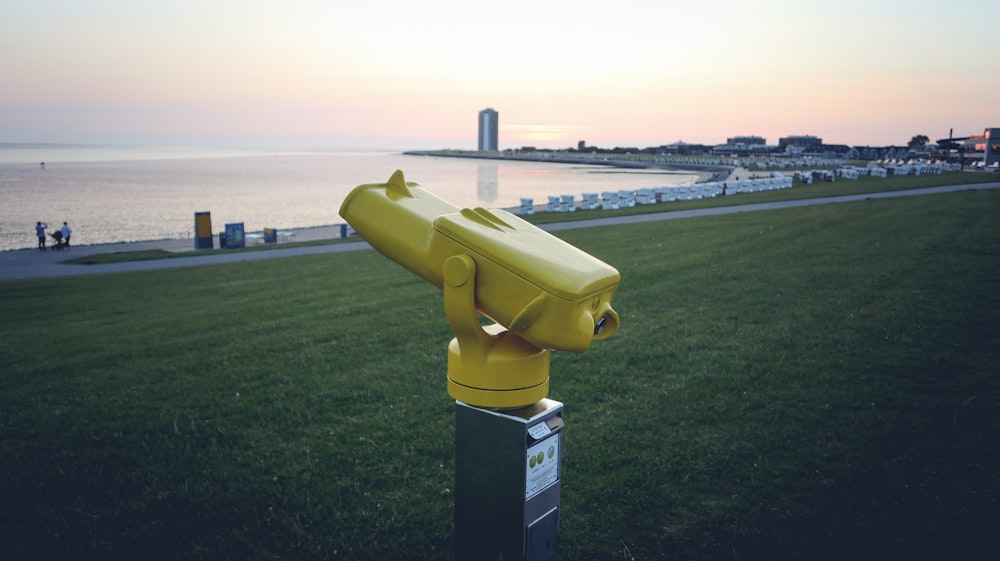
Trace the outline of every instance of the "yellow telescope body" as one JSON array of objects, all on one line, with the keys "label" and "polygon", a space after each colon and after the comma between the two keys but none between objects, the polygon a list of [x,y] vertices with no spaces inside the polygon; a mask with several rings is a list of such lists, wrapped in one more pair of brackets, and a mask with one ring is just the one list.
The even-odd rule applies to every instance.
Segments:
[{"label": "yellow telescope body", "polygon": [[[457,336],[449,347],[449,394],[471,405],[502,408],[528,405],[546,396],[548,384],[548,349],[584,352],[593,341],[607,338],[619,329],[619,317],[609,304],[621,277],[615,268],[504,210],[460,209],[404,178],[402,171],[396,171],[387,183],[359,185],[345,198],[339,213],[375,249],[445,292],[446,315]],[[494,321],[497,325],[480,327],[476,311]]]}]

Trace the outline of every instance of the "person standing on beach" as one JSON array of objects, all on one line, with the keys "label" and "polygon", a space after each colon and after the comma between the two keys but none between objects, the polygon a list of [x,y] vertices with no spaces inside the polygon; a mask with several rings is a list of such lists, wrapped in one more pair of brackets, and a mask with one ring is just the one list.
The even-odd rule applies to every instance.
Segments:
[{"label": "person standing on beach", "polygon": [[64,221],[63,225],[61,229],[62,236],[66,247],[68,248],[70,243],[70,237],[73,230],[68,226],[67,222]]},{"label": "person standing on beach", "polygon": [[49,226],[46,224],[39,221],[36,224],[36,234],[38,238],[38,248],[41,252],[46,250],[46,236],[45,229]]}]

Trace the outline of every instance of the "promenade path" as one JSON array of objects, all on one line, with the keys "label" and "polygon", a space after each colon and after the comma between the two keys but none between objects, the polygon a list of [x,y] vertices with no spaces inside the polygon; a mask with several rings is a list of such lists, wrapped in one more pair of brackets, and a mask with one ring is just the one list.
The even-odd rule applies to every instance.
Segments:
[{"label": "promenade path", "polygon": [[[74,246],[68,250],[50,250],[43,252],[33,249],[0,252],[0,280],[40,279],[67,276],[112,273],[222,264],[256,260],[356,251],[371,248],[365,241],[299,247],[277,248],[252,252],[227,252],[223,250],[195,252],[193,239]],[[539,227],[550,232],[580,228],[607,226],[709,216],[858,201],[869,199],[883,199],[971,190],[993,189],[1000,188],[1000,182],[979,184],[946,186],[878,193],[861,194],[689,210],[656,212],[647,214],[620,216],[547,224]],[[62,263],[69,259],[88,255],[149,250],[153,249],[191,253],[188,257],[89,265]],[[296,230],[296,242],[339,238],[339,225]]]}]

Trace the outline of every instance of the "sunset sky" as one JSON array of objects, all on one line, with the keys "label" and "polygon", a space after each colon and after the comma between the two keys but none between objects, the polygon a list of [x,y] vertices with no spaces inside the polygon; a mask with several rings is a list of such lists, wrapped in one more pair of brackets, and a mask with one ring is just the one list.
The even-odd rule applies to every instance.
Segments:
[{"label": "sunset sky", "polygon": [[495,3],[449,0],[344,2],[293,0],[33,0],[0,4],[0,142],[191,144],[227,146],[417,149],[476,149],[477,111],[491,106],[500,113],[500,148],[575,146],[580,139],[597,146],[654,146],[678,141],[717,144],[734,135],[758,135],[775,145],[781,136],[812,134],[829,143],[856,145],[904,145],[914,134],[966,136],[1000,124],[1000,74],[994,37],[1000,24],[1000,1],[970,0],[959,4],[924,0],[722,0],[711,2],[512,0]]}]

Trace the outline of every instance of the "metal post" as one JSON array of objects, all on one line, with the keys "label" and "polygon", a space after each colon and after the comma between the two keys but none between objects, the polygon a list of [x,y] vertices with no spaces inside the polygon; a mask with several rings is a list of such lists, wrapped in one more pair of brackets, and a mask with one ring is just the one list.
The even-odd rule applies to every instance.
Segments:
[{"label": "metal post", "polygon": [[521,409],[501,411],[475,407],[456,400],[455,548],[455,561],[547,561],[554,557],[559,519],[563,418],[563,404],[546,398]]}]

